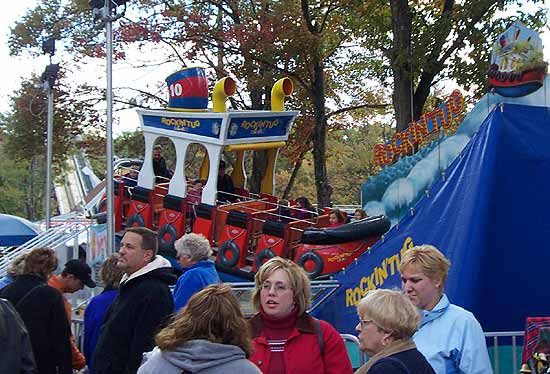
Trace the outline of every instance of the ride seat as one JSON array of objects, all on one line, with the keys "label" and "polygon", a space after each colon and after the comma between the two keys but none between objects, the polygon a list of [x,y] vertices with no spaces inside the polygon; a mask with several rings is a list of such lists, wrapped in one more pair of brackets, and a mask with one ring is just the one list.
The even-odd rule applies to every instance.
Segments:
[{"label": "ride seat", "polygon": [[140,186],[136,186],[133,191],[128,212],[128,217],[125,223],[126,228],[139,226],[153,229],[153,207],[151,203],[152,199],[152,190]]}]

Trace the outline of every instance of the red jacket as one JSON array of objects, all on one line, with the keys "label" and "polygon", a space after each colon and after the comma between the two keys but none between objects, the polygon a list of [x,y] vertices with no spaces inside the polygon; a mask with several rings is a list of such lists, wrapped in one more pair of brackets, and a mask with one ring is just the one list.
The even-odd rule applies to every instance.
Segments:
[{"label": "red jacket", "polygon": [[[284,355],[286,374],[352,374],[353,372],[344,342],[337,331],[327,322],[320,320],[320,324],[324,343],[324,353],[322,357],[319,346],[318,338],[313,318],[305,314],[297,318],[295,327],[289,336],[285,345]],[[270,359],[270,352],[267,340],[262,330],[263,323],[261,317],[258,313],[249,322],[255,350],[249,358],[263,372],[267,372]]]}]

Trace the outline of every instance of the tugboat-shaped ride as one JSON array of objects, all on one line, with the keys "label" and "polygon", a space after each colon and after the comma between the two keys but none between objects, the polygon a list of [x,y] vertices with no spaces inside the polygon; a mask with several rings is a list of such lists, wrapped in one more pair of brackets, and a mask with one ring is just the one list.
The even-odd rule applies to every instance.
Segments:
[{"label": "tugboat-shaped ride", "polygon": [[[145,156],[136,184],[122,178],[115,180],[115,232],[133,226],[144,226],[158,231],[160,253],[174,253],[174,241],[187,232],[201,233],[209,240],[214,249],[217,267],[220,272],[233,274],[249,280],[263,263],[274,256],[289,258],[304,268],[312,278],[328,275],[345,267],[367,250],[391,227],[389,221],[382,216],[368,218],[335,228],[328,228],[330,208],[326,208],[321,212],[312,212],[309,219],[295,219],[293,213],[301,209],[281,205],[274,194],[274,171],[279,149],[285,145],[297,112],[284,110],[284,98],[293,92],[293,82],[288,78],[282,78],[273,86],[271,94],[271,111],[235,111],[226,109],[226,100],[235,93],[235,82],[229,77],[224,78],[215,85],[212,96],[213,110],[207,110],[207,80],[202,68],[190,68],[172,74],[167,80],[170,95],[169,106],[166,110],[138,110],[145,141]],[[177,158],[173,175],[168,183],[156,183],[158,178],[154,175],[152,158],[155,141],[160,137],[167,137],[174,143]],[[267,150],[268,162],[258,196],[247,191],[244,163],[245,151]],[[193,196],[185,172],[185,157],[189,146],[194,143],[202,144],[206,153],[200,169],[200,180],[205,184],[199,197]],[[233,152],[236,160],[231,176],[236,190],[235,203],[218,201],[218,171],[223,152]]]}]

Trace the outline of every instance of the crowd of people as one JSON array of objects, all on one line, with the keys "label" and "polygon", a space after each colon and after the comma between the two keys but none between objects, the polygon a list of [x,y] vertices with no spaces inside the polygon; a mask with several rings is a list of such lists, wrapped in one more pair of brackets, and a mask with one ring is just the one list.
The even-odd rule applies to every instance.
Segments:
[{"label": "crowd of people", "polygon": [[[7,348],[0,352],[0,373],[69,374],[84,368],[83,372],[99,374],[116,373],[177,373],[352,374],[353,370],[344,342],[335,327],[308,314],[312,292],[310,281],[304,270],[292,261],[278,257],[267,260],[256,273],[252,302],[258,313],[248,319],[243,316],[239,303],[229,286],[221,283],[211,258],[212,250],[207,239],[197,234],[187,234],[176,241],[177,259],[186,270],[177,280],[169,262],[157,253],[157,234],[145,227],[128,228],[121,241],[120,251],[106,259],[99,272],[104,291],[91,299],[85,311],[83,355],[79,350],[71,333],[71,306],[64,294],[95,286],[89,265],[79,260],[67,261],[59,275],[53,274],[58,265],[55,253],[49,248],[36,248],[12,262],[6,278],[0,280],[0,336]],[[370,357],[366,364],[357,369],[356,374],[406,373],[429,374],[465,373],[472,374],[492,373],[482,329],[472,313],[449,302],[444,290],[450,263],[438,249],[428,244],[411,248],[402,255],[400,267],[402,290],[370,290],[357,306],[359,348]],[[174,293],[169,287],[175,284]]]}]

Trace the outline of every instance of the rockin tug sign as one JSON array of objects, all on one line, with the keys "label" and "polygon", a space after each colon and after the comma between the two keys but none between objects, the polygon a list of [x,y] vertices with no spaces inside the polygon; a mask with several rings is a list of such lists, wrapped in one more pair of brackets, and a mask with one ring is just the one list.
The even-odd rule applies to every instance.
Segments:
[{"label": "rockin tug sign", "polygon": [[394,163],[396,155],[404,156],[412,154],[414,150],[423,145],[425,139],[443,130],[448,134],[454,133],[462,121],[465,107],[463,96],[459,90],[454,90],[448,99],[434,110],[423,114],[418,121],[412,123],[404,130],[393,135],[391,141],[385,144],[376,144],[374,147],[374,154],[373,156],[375,164],[382,167]]}]

